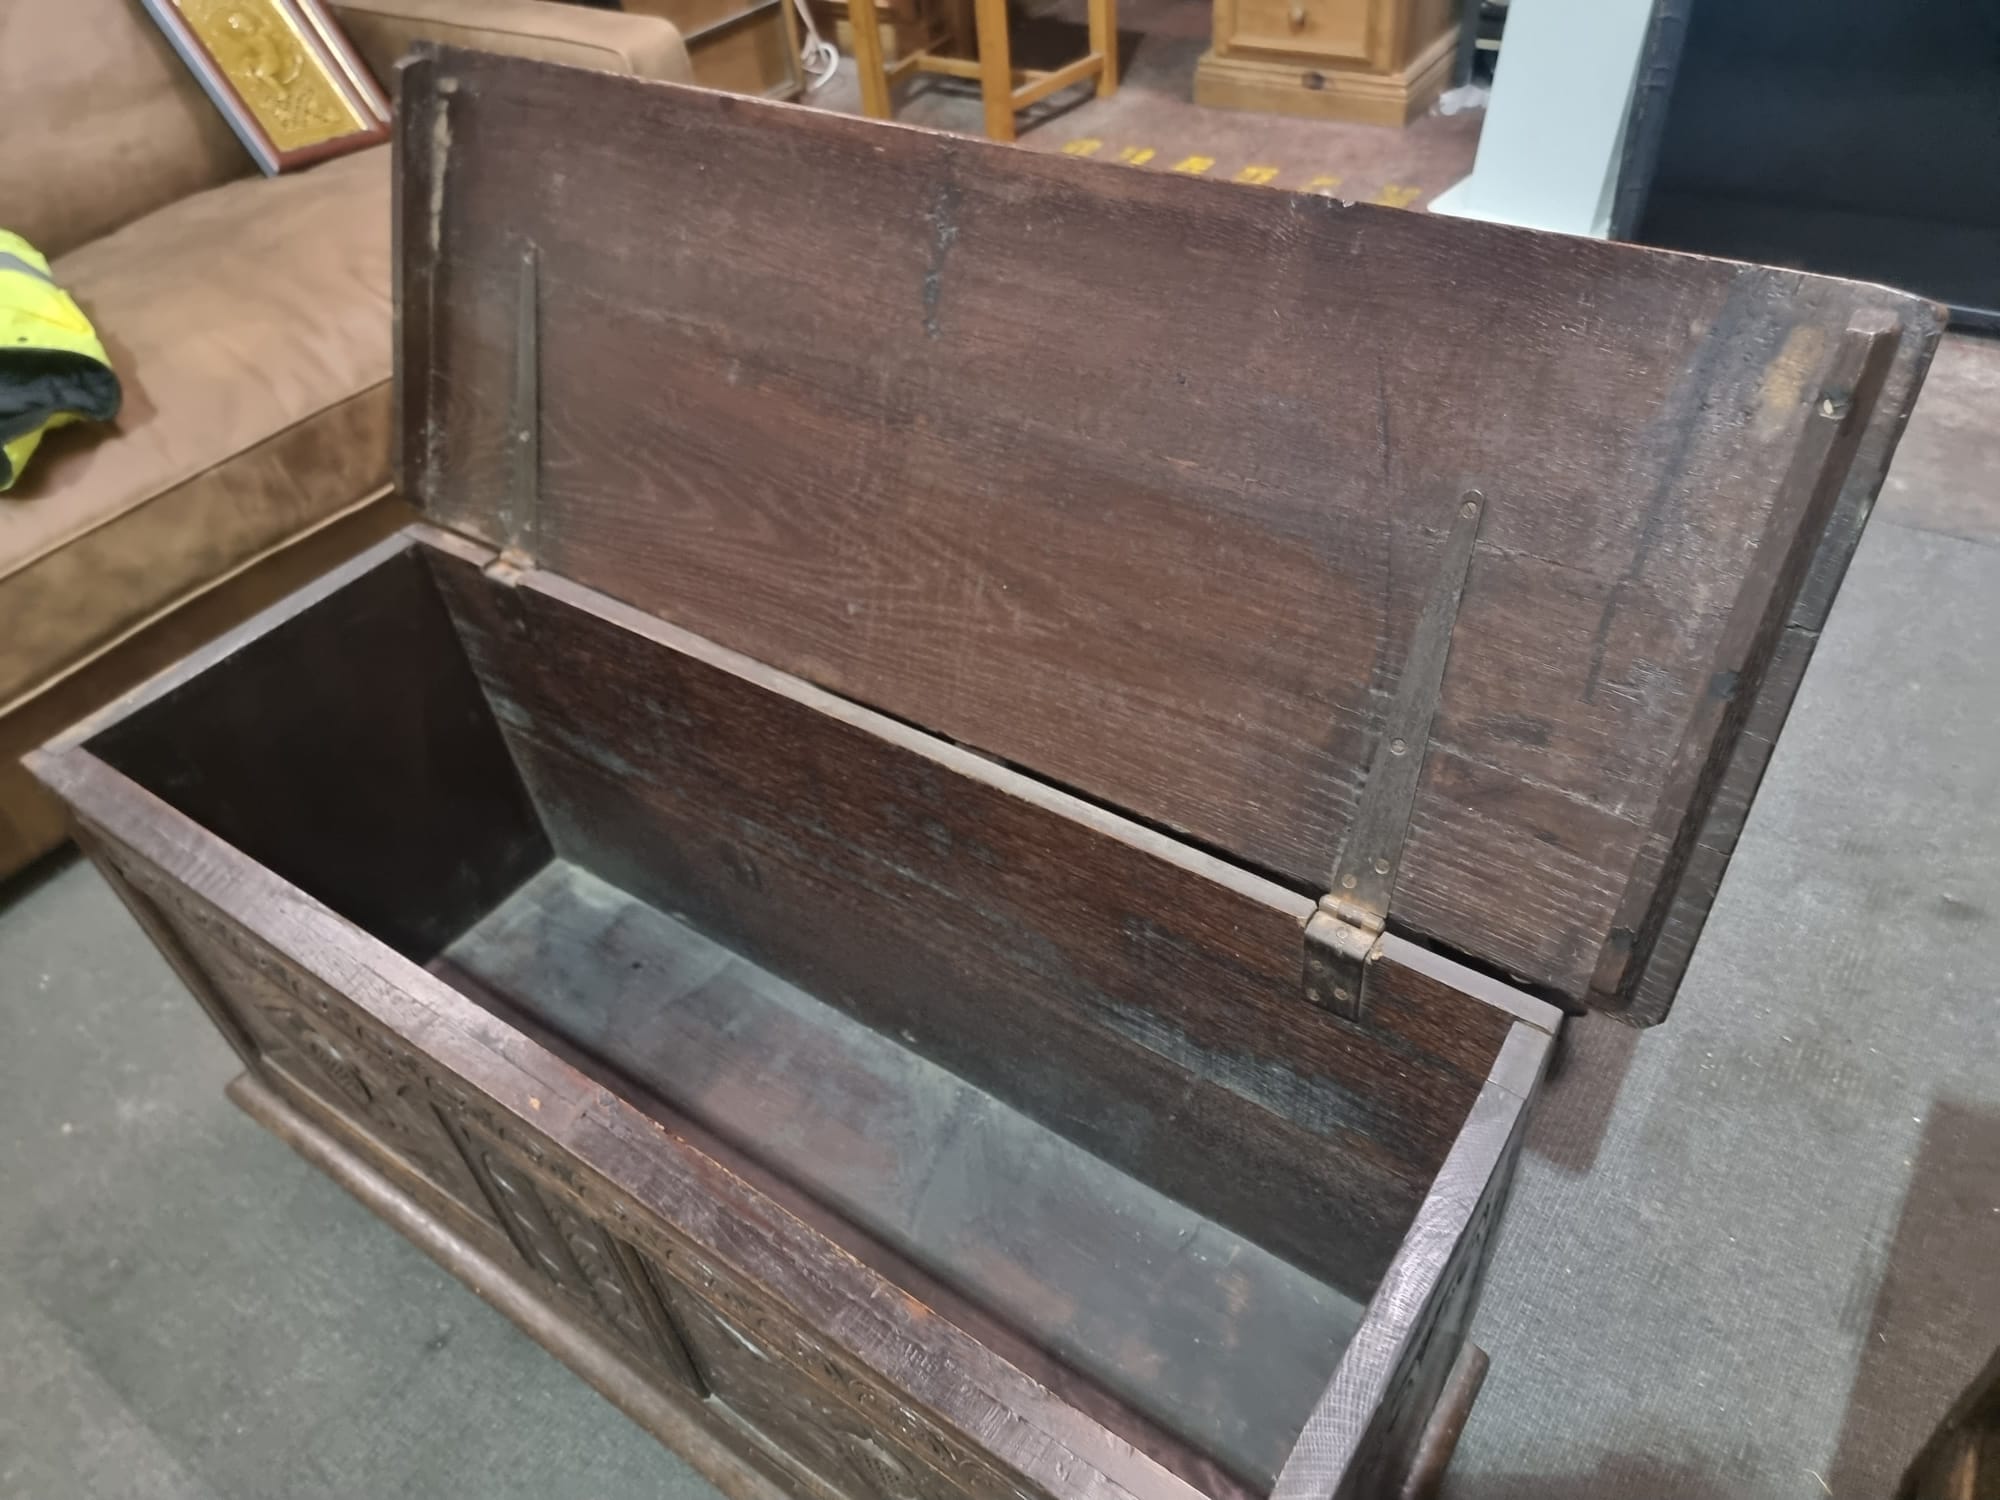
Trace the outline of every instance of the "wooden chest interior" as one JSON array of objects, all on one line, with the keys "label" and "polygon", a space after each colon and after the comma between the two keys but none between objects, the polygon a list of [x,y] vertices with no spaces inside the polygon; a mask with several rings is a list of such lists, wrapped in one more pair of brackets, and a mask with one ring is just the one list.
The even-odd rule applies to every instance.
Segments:
[{"label": "wooden chest interior", "polygon": [[399,485],[428,517],[37,754],[94,857],[247,1063],[237,1099],[743,1500],[1342,1500],[1417,1495],[1445,1462],[1482,1367],[1465,1328],[1561,1010],[1663,1017],[1939,329],[1937,310],[1878,288],[1134,171],[514,60],[441,51],[405,69],[397,139]]},{"label": "wooden chest interior", "polygon": [[744,1175],[916,1298],[953,1307],[1036,1370],[1053,1364],[1095,1390],[1087,1404],[1140,1446],[1266,1495],[1361,1321],[1520,1013],[1550,1024],[1554,1013],[1522,998],[1508,1008],[1416,972],[1384,985],[1372,1034],[1300,1002],[1297,956],[1310,901],[1114,814],[556,579],[489,571],[450,537],[415,536],[88,741],[88,751],[229,844]]}]

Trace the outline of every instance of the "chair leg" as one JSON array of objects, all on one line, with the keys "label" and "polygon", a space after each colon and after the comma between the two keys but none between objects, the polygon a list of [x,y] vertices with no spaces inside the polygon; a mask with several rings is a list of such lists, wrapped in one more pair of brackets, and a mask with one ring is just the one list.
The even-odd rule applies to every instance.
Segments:
[{"label": "chair leg", "polygon": [[1459,34],[1453,73],[1453,86],[1464,86],[1472,81],[1476,64],[1477,44],[1483,10],[1483,0],[1463,0]]},{"label": "chair leg", "polygon": [[882,52],[877,8],[873,0],[849,0],[849,14],[853,39],[853,47],[864,115],[879,119],[892,119],[893,109]]},{"label": "chair leg", "polygon": [[986,133],[991,139],[1012,142],[1015,138],[1015,119],[1012,103],[1013,82],[1008,34],[1007,0],[975,0],[975,25]]},{"label": "chair leg", "polygon": [[1097,78],[1097,97],[1110,97],[1118,88],[1118,40],[1116,22],[1116,0],[1088,0],[1088,15],[1091,50],[1103,58],[1102,66]]}]

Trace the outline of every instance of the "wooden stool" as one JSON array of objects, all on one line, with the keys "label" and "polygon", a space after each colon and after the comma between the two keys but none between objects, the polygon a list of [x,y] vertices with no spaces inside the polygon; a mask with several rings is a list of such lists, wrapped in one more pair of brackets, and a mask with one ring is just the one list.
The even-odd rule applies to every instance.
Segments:
[{"label": "wooden stool", "polygon": [[1118,88],[1115,0],[1088,0],[1090,51],[1080,59],[1053,70],[1013,70],[1011,63],[1006,0],[974,0],[974,19],[977,60],[945,55],[921,47],[886,67],[883,59],[877,9],[874,0],[850,0],[849,12],[864,115],[880,119],[892,118],[891,86],[909,74],[919,72],[975,79],[981,84],[985,133],[994,140],[1015,140],[1015,113],[1066,87],[1095,77],[1098,97],[1108,97]]}]

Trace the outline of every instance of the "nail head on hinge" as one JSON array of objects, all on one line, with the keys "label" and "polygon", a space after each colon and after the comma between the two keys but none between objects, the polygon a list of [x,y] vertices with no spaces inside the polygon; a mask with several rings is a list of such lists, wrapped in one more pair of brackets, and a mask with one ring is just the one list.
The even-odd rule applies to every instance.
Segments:
[{"label": "nail head on hinge", "polygon": [[1467,488],[1448,529],[1438,575],[1404,659],[1403,673],[1348,833],[1348,843],[1335,862],[1333,888],[1354,893],[1379,920],[1386,912],[1391,881],[1405,840],[1427,743],[1449,657],[1451,639],[1482,523],[1485,498],[1478,489]]}]

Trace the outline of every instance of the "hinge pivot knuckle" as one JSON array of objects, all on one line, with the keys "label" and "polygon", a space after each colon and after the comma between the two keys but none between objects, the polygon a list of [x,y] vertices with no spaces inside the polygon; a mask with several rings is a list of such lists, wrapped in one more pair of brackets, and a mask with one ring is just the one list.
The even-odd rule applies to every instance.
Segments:
[{"label": "hinge pivot knuckle", "polygon": [[1369,967],[1380,954],[1381,928],[1356,923],[1330,909],[1324,900],[1306,925],[1305,992],[1309,1001],[1347,1019],[1358,1021],[1362,1017]]},{"label": "hinge pivot knuckle", "polygon": [[522,575],[535,569],[535,561],[528,553],[518,547],[508,546],[483,567],[482,571],[488,579],[507,586],[516,584]]}]

